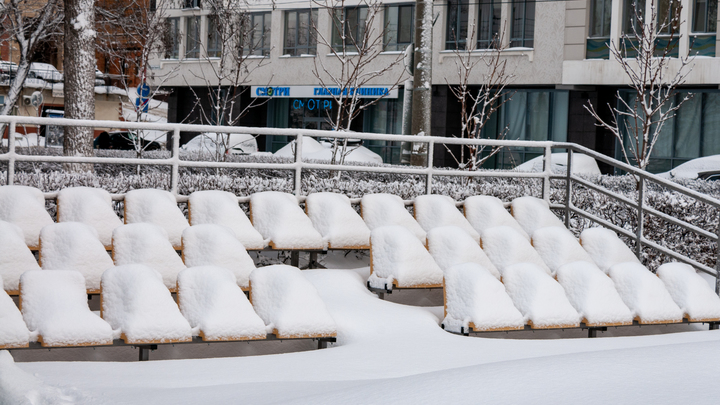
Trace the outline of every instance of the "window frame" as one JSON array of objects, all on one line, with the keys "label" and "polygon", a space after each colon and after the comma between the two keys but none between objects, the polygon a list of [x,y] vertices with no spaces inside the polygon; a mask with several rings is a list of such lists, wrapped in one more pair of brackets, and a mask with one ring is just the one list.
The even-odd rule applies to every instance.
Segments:
[{"label": "window frame", "polygon": [[[476,45],[477,49],[492,49],[493,45],[498,46],[496,42],[500,35],[502,15],[502,0],[480,0],[477,5],[478,7],[478,18],[479,26],[477,36]],[[490,14],[490,21],[484,21],[482,17],[483,9],[489,6]],[[487,30],[483,30],[483,24],[487,24]],[[499,12],[496,15],[495,11]]]},{"label": "window frame", "polygon": [[[385,32],[383,40],[383,51],[404,51],[406,48],[414,43],[415,8],[415,3],[399,3],[397,4],[390,4],[386,5],[384,15]],[[410,42],[400,41],[400,33],[405,24],[402,24],[401,11],[405,9],[410,9],[410,19],[409,23],[410,27]],[[393,24],[389,21],[391,8],[397,9],[397,19]],[[392,26],[396,26],[394,30],[389,29]]]},{"label": "window frame", "polygon": [[[208,15],[206,19],[207,23],[207,35],[206,56],[209,58],[217,58],[221,57],[222,53],[222,46],[221,42],[220,33],[218,29],[219,25],[218,22],[219,20],[217,15]],[[211,21],[216,22],[212,25]]]},{"label": "window frame", "polygon": [[183,0],[183,9],[192,9],[201,8],[201,0]]},{"label": "window frame", "polygon": [[[590,5],[590,14],[588,32],[588,38],[600,38],[598,39],[610,38],[610,33],[611,17],[612,11],[610,8],[610,15],[606,19],[605,12],[607,11],[605,5],[609,3],[611,4],[613,0],[591,0]],[[596,16],[595,10],[596,10],[595,4],[599,2],[603,2],[602,13],[600,18],[601,24],[601,33],[599,34],[592,32],[593,22]],[[607,20],[607,26],[603,23]]]},{"label": "window frame", "polygon": [[[469,0],[448,0],[447,5],[447,11],[445,37],[445,50],[467,50],[467,45],[468,13],[462,13],[462,8],[467,7],[469,11]],[[452,39],[453,31],[454,30],[460,31],[462,28],[463,20],[466,26],[465,29],[466,31],[464,37],[460,37],[455,33],[455,39]],[[451,21],[451,8],[456,8],[459,10],[455,12],[455,21]]]},{"label": "window frame", "polygon": [[[269,57],[271,49],[272,11],[265,11],[263,12],[258,12],[248,13],[249,33],[249,39],[252,49],[245,44],[244,44],[242,48],[244,52],[249,52],[249,55]],[[260,32],[260,38],[257,40],[255,36],[257,32]],[[258,18],[262,19],[262,24],[257,23]],[[259,26],[262,29],[258,30]]]},{"label": "window frame", "polygon": [[180,17],[171,17],[166,19],[168,26],[168,39],[172,42],[166,47],[165,52],[164,59],[180,60],[180,49],[182,34],[181,36],[180,23]]},{"label": "window frame", "polygon": [[[534,32],[535,26],[536,0],[512,0],[511,4],[510,47],[517,47],[534,48]],[[517,22],[521,25],[520,36],[515,35]],[[529,4],[532,4],[532,17],[530,20],[528,17]],[[522,11],[522,17],[516,20],[516,12],[521,9]],[[528,21],[532,20],[532,30],[528,31]]]},{"label": "window frame", "polygon": [[[344,27],[346,39],[345,46],[345,50],[351,52],[357,52],[357,45],[363,46],[365,31],[369,28],[366,26],[369,9],[368,6],[358,5],[354,6],[348,6],[344,8],[333,8],[331,30],[332,28],[331,39],[332,48],[336,51],[342,51],[342,39],[340,36],[340,28],[337,24],[344,20],[345,22]],[[354,28],[351,23],[348,18],[348,12],[354,12]],[[361,15],[364,10],[364,17]]]},{"label": "window frame", "polygon": [[[202,30],[201,31],[202,24],[202,20],[201,16],[185,16],[185,48],[184,59],[199,59],[202,46],[202,36],[201,38]],[[197,35],[194,39],[195,48],[190,47],[192,43],[190,24],[188,23],[192,20],[195,20],[195,31]]]},{"label": "window frame", "polygon": [[[313,55],[317,55],[317,34],[314,30],[313,25],[317,26],[318,16],[318,9],[302,9],[286,10],[284,16],[283,54],[292,56]],[[298,45],[299,41],[302,37],[300,32],[301,30],[300,24],[302,15],[308,15],[308,25],[306,35],[303,35],[307,45]],[[288,24],[292,13],[295,17],[295,32],[293,40],[293,46],[288,46]],[[300,52],[305,50],[308,52]]]},{"label": "window frame", "polygon": [[[717,22],[718,0],[704,0],[705,7],[703,7],[704,11],[703,28],[701,29],[697,29],[697,16],[698,4],[699,0],[693,0],[692,30],[691,31],[692,33],[713,34],[717,34]],[[715,2],[715,14],[713,17],[710,12],[711,8],[710,2]],[[715,27],[713,31],[709,28],[711,21],[715,21]]]}]

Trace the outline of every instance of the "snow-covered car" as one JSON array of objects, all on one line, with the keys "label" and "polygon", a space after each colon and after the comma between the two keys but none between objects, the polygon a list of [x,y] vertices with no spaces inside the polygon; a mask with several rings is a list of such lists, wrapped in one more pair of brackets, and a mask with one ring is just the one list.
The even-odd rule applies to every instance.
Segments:
[{"label": "snow-covered car", "polygon": [[50,82],[63,82],[63,74],[56,69],[53,65],[45,63],[35,62],[31,63],[29,72],[27,77],[32,79],[35,78],[44,80]]},{"label": "snow-covered car", "polygon": [[[135,143],[136,135],[129,131],[113,131],[109,132],[103,132],[94,139],[94,148],[101,149],[135,150]],[[166,135],[163,131],[153,131],[145,130],[141,135],[140,144],[144,150],[156,150],[161,149],[165,141]]]},{"label": "snow-covered car", "polygon": [[[592,157],[579,153],[573,153],[572,168],[572,174],[600,175],[601,173],[596,161]],[[543,156],[539,156],[519,165],[515,169],[522,172],[543,172]],[[551,158],[552,170],[562,172],[567,170],[567,153],[552,153]]]},{"label": "snow-covered car", "polygon": [[[302,157],[305,159],[322,160],[328,161],[332,160],[333,148],[332,142],[325,140],[318,141],[309,137],[303,137],[303,150]],[[367,148],[361,145],[355,140],[349,141],[344,162],[360,162],[382,164],[383,161],[381,156]],[[292,141],[274,153],[274,156],[287,157],[294,157],[295,153],[295,141]]]},{"label": "snow-covered car", "polygon": [[668,172],[658,173],[658,176],[668,179],[698,179],[717,180],[720,169],[720,155],[712,155],[693,159],[691,160],[679,165]]},{"label": "snow-covered car", "polygon": [[258,148],[255,136],[248,134],[229,134],[203,133],[196,136],[181,147],[185,151],[192,151],[213,154],[218,150],[217,146],[220,145],[220,150],[224,149],[224,145],[228,145],[227,154],[249,154],[257,152]]}]

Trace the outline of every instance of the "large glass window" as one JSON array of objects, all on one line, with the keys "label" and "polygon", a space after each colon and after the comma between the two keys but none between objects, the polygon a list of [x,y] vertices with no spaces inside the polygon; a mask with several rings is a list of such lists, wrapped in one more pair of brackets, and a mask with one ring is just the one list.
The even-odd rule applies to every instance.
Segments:
[{"label": "large glass window", "polygon": [[384,51],[404,51],[410,44],[414,42],[414,5],[395,5],[391,6],[387,6],[385,10],[385,18]]},{"label": "large glass window", "polygon": [[285,30],[284,53],[285,55],[299,56],[305,54],[316,54],[317,40],[315,29],[317,22],[317,10],[309,10],[299,10],[287,11],[285,14]]},{"label": "large glass window", "polygon": [[165,59],[179,59],[180,53],[180,30],[179,26],[180,18],[168,18],[166,21],[167,29],[167,33],[165,53]]},{"label": "large glass window", "polygon": [[694,0],[692,27],[692,31],[698,33],[716,33],[717,17],[718,10],[717,12],[718,0]]},{"label": "large glass window", "polygon": [[218,17],[213,15],[209,15],[207,19],[208,23],[207,32],[207,57],[221,57],[221,48],[222,46],[221,41],[220,28],[218,22]]},{"label": "large glass window", "polygon": [[467,0],[449,0],[447,6],[446,44],[445,49],[458,49],[465,50],[468,31],[468,18],[469,8]]},{"label": "large glass window", "polygon": [[252,55],[258,55],[267,56],[270,54],[271,18],[271,12],[264,12],[262,13],[253,13],[248,16],[248,23],[250,24],[249,33],[249,41],[244,44],[244,51]]},{"label": "large glass window", "polygon": [[200,54],[201,40],[201,16],[192,16],[190,17],[186,17],[186,45],[185,56],[188,58],[199,58]]},{"label": "large glass window", "polygon": [[366,30],[366,21],[368,13],[368,7],[347,7],[343,9],[335,9],[333,15],[332,40],[333,48],[337,51],[343,51],[343,35],[345,38],[345,51],[356,51],[358,46],[362,48],[363,43]]},{"label": "large glass window", "polygon": [[512,9],[510,47],[525,47],[532,48],[534,45],[534,32],[535,10],[535,0],[512,0]]},{"label": "large glass window", "polygon": [[494,42],[495,38],[499,35],[501,15],[501,0],[480,0],[479,7],[479,25],[477,43],[477,49],[486,49],[498,46]]}]

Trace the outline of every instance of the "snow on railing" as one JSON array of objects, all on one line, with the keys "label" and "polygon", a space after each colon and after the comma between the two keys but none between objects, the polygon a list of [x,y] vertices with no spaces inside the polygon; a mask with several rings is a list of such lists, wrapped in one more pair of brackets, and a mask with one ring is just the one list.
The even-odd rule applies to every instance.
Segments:
[{"label": "snow on railing", "polygon": [[[432,194],[434,176],[482,177],[489,178],[531,178],[542,179],[542,198],[550,203],[550,180],[564,180],[566,195],[564,204],[551,204],[552,208],[565,211],[565,225],[570,225],[570,215],[574,214],[611,229],[635,241],[636,254],[640,257],[643,246],[652,248],[668,256],[691,265],[716,277],[716,292],[720,292],[720,260],[716,260],[716,267],[712,268],[650,240],[644,236],[644,216],[649,214],[707,238],[717,244],[720,231],[703,229],[680,219],[668,215],[646,205],[644,192],[648,183],[653,183],[720,209],[720,201],[577,144],[560,142],[454,138],[450,137],[398,135],[352,132],[339,132],[303,129],[290,129],[160,123],[80,120],[9,116],[0,116],[0,131],[7,124],[10,134],[15,133],[17,125],[33,125],[76,126],[99,128],[159,130],[172,133],[171,157],[166,159],[110,158],[72,156],[37,156],[16,154],[14,137],[9,137],[9,152],[0,155],[0,161],[8,162],[7,184],[14,184],[15,162],[43,162],[171,166],[170,191],[175,194],[178,202],[186,202],[188,197],[178,194],[179,168],[273,169],[294,171],[294,193],[300,201],[304,200],[301,187],[303,170],[318,170],[404,174],[426,176],[426,194]],[[207,132],[289,136],[296,138],[294,163],[225,162],[189,161],[180,159],[179,140],[181,131],[197,133]],[[304,162],[302,158],[303,137],[316,137],[423,143],[428,145],[427,165],[423,167],[413,166],[359,166],[344,164],[316,163]],[[522,172],[506,170],[492,170],[470,171],[457,169],[437,168],[432,165],[435,144],[454,145],[466,145],[541,148],[543,152],[543,172]],[[635,175],[638,180],[638,195],[635,201],[587,180],[572,173],[572,156],[574,152],[582,153],[622,171]],[[572,201],[573,183],[612,198],[637,212],[635,232],[630,231],[574,205]],[[551,155],[554,150],[567,150],[567,169],[564,175],[552,174]],[[57,193],[45,193],[47,199],[54,199]],[[122,200],[125,195],[115,194],[112,199]],[[239,202],[248,202],[250,197],[238,197]]]}]

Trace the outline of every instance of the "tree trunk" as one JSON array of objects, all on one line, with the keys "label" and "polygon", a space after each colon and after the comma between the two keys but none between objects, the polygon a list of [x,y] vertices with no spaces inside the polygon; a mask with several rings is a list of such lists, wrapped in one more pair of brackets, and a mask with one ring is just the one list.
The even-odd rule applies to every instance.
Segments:
[{"label": "tree trunk", "polygon": [[[96,65],[95,52],[94,5],[92,0],[65,0],[64,36],[64,86],[65,118],[93,120],[95,116],[94,80]],[[67,156],[93,156],[94,129],[87,127],[64,127],[63,153]],[[64,169],[75,172],[87,172],[93,170],[93,164],[67,164]]]},{"label": "tree trunk", "polygon": [[[415,51],[414,60],[415,65],[413,82],[414,86],[412,97],[412,135],[430,136],[432,93],[431,89],[432,81],[432,32],[433,4],[431,0],[416,0],[416,9]],[[410,161],[411,165],[427,165],[427,143],[414,143]]]}]

